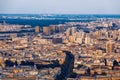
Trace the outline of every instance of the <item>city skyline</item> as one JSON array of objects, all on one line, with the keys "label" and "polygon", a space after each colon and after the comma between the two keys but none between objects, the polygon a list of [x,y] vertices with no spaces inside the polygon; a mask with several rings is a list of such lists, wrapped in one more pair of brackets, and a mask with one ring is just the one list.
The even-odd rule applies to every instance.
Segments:
[{"label": "city skyline", "polygon": [[[105,0],[104,2],[95,0],[91,0],[82,2],[84,0],[74,0],[69,1],[67,0],[63,1],[57,0],[46,1],[38,0],[33,1],[31,0],[6,0],[2,1],[2,0],[0,2],[0,80],[120,80],[120,18],[119,1],[114,0]],[[89,4],[93,2],[95,4]]]},{"label": "city skyline", "polygon": [[45,1],[41,0],[35,0],[37,1],[29,0],[18,0],[20,1],[16,0],[1,0],[0,3],[0,14],[120,14],[120,9],[119,11],[120,4],[119,6],[120,1],[118,0],[107,0],[103,1],[103,0],[100,1],[96,0],[73,0],[75,1],[71,0],[72,1],[66,0],[43,0]]}]

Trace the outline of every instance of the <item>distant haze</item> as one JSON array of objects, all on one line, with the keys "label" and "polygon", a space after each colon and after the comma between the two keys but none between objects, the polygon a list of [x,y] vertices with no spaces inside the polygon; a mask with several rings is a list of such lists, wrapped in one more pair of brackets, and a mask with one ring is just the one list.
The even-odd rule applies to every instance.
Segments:
[{"label": "distant haze", "polygon": [[120,14],[120,0],[0,0],[0,14],[25,14],[23,13],[28,14]]}]

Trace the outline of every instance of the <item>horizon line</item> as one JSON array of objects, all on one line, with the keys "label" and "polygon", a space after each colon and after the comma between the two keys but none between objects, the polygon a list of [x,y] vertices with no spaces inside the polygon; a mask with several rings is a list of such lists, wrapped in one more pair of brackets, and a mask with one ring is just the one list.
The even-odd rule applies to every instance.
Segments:
[{"label": "horizon line", "polygon": [[7,15],[11,14],[16,15],[16,14],[20,15],[18,14],[23,15],[28,15],[26,14],[31,15],[120,15],[120,14],[110,14],[112,13],[108,14],[93,14],[95,13],[91,14],[86,14],[88,13],[83,14],[79,13],[81,14],[75,13],[0,13],[0,15]]}]

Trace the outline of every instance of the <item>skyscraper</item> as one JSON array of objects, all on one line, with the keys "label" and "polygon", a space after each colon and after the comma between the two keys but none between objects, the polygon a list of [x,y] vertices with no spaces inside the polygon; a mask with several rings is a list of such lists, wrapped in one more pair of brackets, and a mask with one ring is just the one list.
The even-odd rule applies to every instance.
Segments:
[{"label": "skyscraper", "polygon": [[50,30],[53,32],[55,32],[56,29],[55,25],[50,25]]},{"label": "skyscraper", "polygon": [[43,34],[45,35],[49,35],[50,33],[50,27],[43,27]]},{"label": "skyscraper", "polygon": [[35,32],[40,32],[40,27],[38,26],[35,27]]}]

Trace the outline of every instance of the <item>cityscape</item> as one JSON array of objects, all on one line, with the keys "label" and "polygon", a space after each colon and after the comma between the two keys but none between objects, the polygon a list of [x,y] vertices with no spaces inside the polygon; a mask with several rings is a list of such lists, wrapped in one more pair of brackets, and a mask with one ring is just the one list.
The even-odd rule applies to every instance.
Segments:
[{"label": "cityscape", "polygon": [[[65,5],[65,10],[60,7],[63,2],[63,0],[57,2],[53,0],[57,5],[53,4],[53,6],[50,5],[50,0],[49,3],[42,1],[40,1],[41,6],[39,6],[42,10],[44,4],[47,4],[48,7],[44,7],[45,11],[40,10],[38,7],[37,0],[36,3],[36,7],[31,7],[30,6],[31,10],[27,9],[26,4],[23,0],[16,2],[18,5],[14,4],[15,8],[5,9],[14,5],[8,5],[15,3],[15,0],[11,0],[11,3],[7,3],[6,7],[1,4],[6,2],[0,0],[0,58],[0,80],[120,80],[120,11],[114,11],[118,8],[115,7],[111,8],[110,9],[108,4],[101,6],[102,11],[98,8],[93,9],[92,7],[88,8],[91,10],[84,10],[87,8],[81,10],[77,3],[81,2],[75,2],[72,0],[69,2],[67,0],[63,3],[69,3]],[[90,0],[97,3],[93,6],[96,7],[99,3],[93,0]],[[35,4],[32,0],[30,0],[29,4]],[[21,3],[23,4],[21,8],[17,9],[19,8]],[[105,0],[111,2],[111,4],[113,0]],[[52,7],[55,11],[55,12],[51,10]],[[73,3],[74,7],[70,7]],[[25,8],[26,12],[22,8],[23,7]],[[120,8],[120,6],[117,6],[118,3],[115,5]],[[68,5],[71,9],[69,11]],[[78,12],[75,10],[71,10],[75,8]],[[38,8],[35,10],[34,12],[34,8]],[[76,7],[75,5],[74,3],[76,3]],[[88,7],[92,5],[88,5]],[[84,2],[87,4],[89,3]],[[82,1],[84,0],[79,0]],[[60,9],[60,14],[59,12]],[[37,13],[40,12],[42,13]]]},{"label": "cityscape", "polygon": [[[9,20],[7,24],[8,16],[2,16],[1,14],[0,35],[0,45],[1,43],[0,50],[0,57],[1,79],[5,79],[10,80],[14,79],[23,80],[40,80],[44,79],[53,80],[65,80],[63,79],[72,80],[70,79],[76,80],[80,79],[81,80],[94,80],[92,79],[102,80],[100,79],[107,80],[112,79],[116,80],[120,79],[120,64],[119,66],[120,58],[120,20],[119,16],[114,18],[112,15],[107,18],[103,18],[98,15],[99,17],[90,18],[88,14],[88,19],[80,18],[81,22],[77,20],[70,22],[63,21],[64,24],[59,24],[40,27],[41,26],[36,26],[34,27],[30,25],[9,24]],[[74,17],[76,16],[75,14]]]}]

